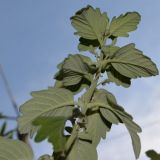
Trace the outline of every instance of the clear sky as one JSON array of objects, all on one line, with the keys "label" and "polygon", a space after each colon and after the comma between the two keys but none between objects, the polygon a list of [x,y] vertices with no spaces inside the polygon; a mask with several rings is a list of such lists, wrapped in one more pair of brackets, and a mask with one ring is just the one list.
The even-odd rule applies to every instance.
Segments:
[{"label": "clear sky", "polygon": [[[23,103],[30,98],[30,91],[44,89],[54,84],[53,76],[56,71],[56,65],[70,53],[78,53],[77,47],[78,37],[73,35],[74,30],[70,24],[69,18],[79,9],[89,4],[95,7],[99,7],[102,11],[106,11],[110,17],[117,16],[128,11],[137,11],[142,15],[142,20],[137,30],[130,34],[130,38],[126,39],[120,39],[119,45],[124,45],[128,43],[135,42],[136,46],[155,61],[159,69],[160,65],[160,0],[117,0],[65,0],[0,0],[0,63],[3,67],[16,100],[19,105]],[[143,131],[141,135],[142,149],[140,160],[146,160],[144,152],[149,149],[154,149],[160,152],[160,93],[159,76],[146,79],[133,80],[131,88],[127,89],[113,85],[110,85],[109,89],[115,94],[119,103],[124,106],[127,111],[132,114],[136,122],[142,126]],[[114,126],[110,133],[108,135],[108,139],[100,144],[98,148],[99,156],[99,160],[134,160],[134,156],[129,135],[125,134],[126,130],[124,126]],[[6,93],[2,79],[0,78],[0,110],[9,115],[14,115],[13,109]],[[46,143],[33,144],[34,151],[36,156],[51,152],[51,146]],[[9,124],[12,128],[13,123]]]}]

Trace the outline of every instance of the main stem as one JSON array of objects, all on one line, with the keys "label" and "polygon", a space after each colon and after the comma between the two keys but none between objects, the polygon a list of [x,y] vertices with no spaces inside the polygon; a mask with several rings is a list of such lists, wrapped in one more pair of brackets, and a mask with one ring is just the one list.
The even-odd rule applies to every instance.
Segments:
[{"label": "main stem", "polygon": [[[90,87],[83,96],[83,100],[84,108],[86,108],[84,113],[82,114],[86,114],[87,110],[87,105],[91,100],[96,88],[97,88],[99,77],[100,79],[101,71],[101,67],[102,69],[101,63],[103,59],[103,56],[101,52],[100,54],[100,58],[101,59],[97,60],[98,68],[98,70],[95,76],[95,77],[91,83]],[[62,158],[65,160],[66,159],[71,148],[77,138],[80,127],[78,124],[75,124],[73,127],[73,128],[72,132],[65,145],[64,152],[62,153],[66,155],[62,155],[66,157]],[[103,46],[103,42],[99,39],[98,39],[100,43],[101,48]],[[61,157],[59,157],[58,160],[61,160]],[[53,155],[54,157],[54,154]]]}]

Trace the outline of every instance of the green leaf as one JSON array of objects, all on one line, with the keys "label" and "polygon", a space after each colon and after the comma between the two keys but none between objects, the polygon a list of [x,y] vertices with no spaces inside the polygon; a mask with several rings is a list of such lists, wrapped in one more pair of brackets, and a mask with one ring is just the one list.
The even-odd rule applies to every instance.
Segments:
[{"label": "green leaf", "polygon": [[65,62],[60,63],[59,68],[60,69],[58,73],[55,76],[56,82],[55,87],[59,88],[64,88],[68,89],[74,93],[75,94],[79,93],[82,90],[89,87],[91,83],[92,78],[93,80],[94,73],[96,73],[97,69],[96,65],[94,62],[93,63],[89,57],[78,54],[74,55],[71,55],[67,58],[63,61]]},{"label": "green leaf", "polygon": [[110,67],[107,71],[108,80],[111,82],[114,82],[116,85],[120,86],[120,85],[126,88],[128,88],[131,84],[131,79],[127,77],[122,75],[118,72],[112,67]]},{"label": "green leaf", "polygon": [[72,93],[68,90],[60,88],[55,88],[51,87],[47,89],[49,90],[44,90],[33,92],[32,91],[32,96],[33,98],[25,103],[20,107],[20,112],[23,114],[18,119],[19,130],[22,134],[29,133],[32,135],[38,129],[31,123],[40,116],[53,117],[60,117],[62,116],[68,118],[73,115],[72,114],[72,113],[74,102]]},{"label": "green leaf", "polygon": [[67,158],[67,160],[96,160],[98,159],[97,154],[96,147],[90,143],[86,141],[78,139],[77,139],[74,144]]},{"label": "green leaf", "polygon": [[89,134],[92,140],[92,144],[96,145],[96,147],[99,143],[102,137],[104,140],[106,137],[106,132],[108,132],[109,131],[111,126],[109,126],[111,125],[106,123],[108,122],[105,122],[102,118],[99,113],[95,113],[90,115],[89,115],[87,119],[88,119],[86,126],[86,133]]},{"label": "green leaf", "polygon": [[[137,133],[141,132],[141,128],[132,120],[132,116],[125,112],[125,111],[122,107],[118,105],[114,96],[109,92],[105,90],[101,89],[96,91],[94,97],[93,95],[93,100],[89,105],[88,103],[88,107],[92,109],[92,108],[97,107],[99,106],[100,110],[101,113],[104,118],[108,121],[112,123],[113,123],[117,124],[118,122],[123,123],[124,123],[130,134],[132,140],[133,150],[134,148],[135,157],[138,158],[140,153],[141,147],[140,141],[139,137]],[[93,122],[92,125],[94,124]]]},{"label": "green leaf", "polygon": [[33,125],[38,126],[36,127],[40,127],[39,128],[36,135],[35,140],[36,142],[40,142],[46,139],[54,146],[54,152],[58,152],[63,150],[66,142],[66,137],[64,135],[64,128],[66,120],[66,117],[49,117],[43,116],[45,117],[38,117],[38,118],[34,120]]},{"label": "green leaf", "polygon": [[22,142],[17,140],[5,139],[7,138],[0,137],[0,159],[3,160],[33,160],[33,154],[30,148],[29,147],[29,146]]},{"label": "green leaf", "polygon": [[109,20],[106,13],[101,13],[99,8],[95,9],[94,8],[90,6],[86,6],[88,7],[82,9],[75,14],[75,16],[71,17],[71,22],[73,26],[77,31],[75,34],[78,34],[80,37],[91,40],[98,40],[100,44],[102,44],[105,37],[108,32],[108,26]]},{"label": "green leaf", "polygon": [[113,17],[112,21],[111,22],[109,30],[110,34],[111,35],[117,37],[127,37],[130,35],[127,33],[133,31],[137,29],[137,25],[138,25],[141,19],[140,15],[138,14],[140,13],[134,12],[129,12],[124,15],[123,14],[118,17]]},{"label": "green leaf", "polygon": [[100,111],[103,117],[108,121],[114,124],[118,124],[120,122],[118,118],[113,112],[113,111],[108,109],[100,108]]},{"label": "green leaf", "polygon": [[71,86],[79,84],[82,80],[84,78],[90,81],[91,79],[91,74],[88,73],[93,71],[93,68],[88,66],[89,60],[91,64],[91,62],[90,58],[82,55],[77,54],[75,55],[69,55],[69,57],[65,59],[62,66],[60,71],[55,75],[55,79],[60,80],[62,80],[64,86]]},{"label": "green leaf", "polygon": [[80,42],[78,46],[79,51],[89,51],[93,54],[95,54],[95,49],[100,46],[100,45],[97,39],[96,40],[92,40],[86,39],[81,37],[79,40]]},{"label": "green leaf", "polygon": [[108,60],[108,64],[109,62],[113,68],[122,75],[126,77],[131,78],[145,77],[154,76],[158,74],[158,70],[156,66],[151,60],[151,59],[144,55],[143,55],[141,51],[136,49],[134,44],[130,44],[121,48],[117,51],[115,53],[112,59]]},{"label": "green leaf", "polygon": [[140,139],[137,133],[137,132],[141,132],[141,128],[135,123],[130,119],[125,117],[126,116],[123,116],[119,114],[118,114],[122,121],[125,125],[129,132],[132,140],[132,144],[134,152],[136,158],[137,160],[140,154],[141,148],[141,144]]},{"label": "green leaf", "polygon": [[148,150],[146,153],[146,155],[150,158],[152,159],[150,160],[159,160],[160,158],[160,153],[159,155],[156,151],[152,150]]},{"label": "green leaf", "polygon": [[107,45],[109,46],[104,46],[103,45],[102,50],[106,58],[107,57],[112,58],[112,57],[116,51],[120,49],[121,48],[117,46]]}]

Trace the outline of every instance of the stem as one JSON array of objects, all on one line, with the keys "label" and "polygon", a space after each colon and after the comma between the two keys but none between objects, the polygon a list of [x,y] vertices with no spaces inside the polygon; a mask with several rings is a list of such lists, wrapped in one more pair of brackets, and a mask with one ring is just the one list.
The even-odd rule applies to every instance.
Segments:
[{"label": "stem", "polygon": [[0,119],[1,119],[14,120],[14,121],[18,118],[16,117],[8,116],[2,115],[2,117],[0,117]]},{"label": "stem", "polygon": [[4,72],[1,63],[0,66],[0,73],[2,77],[3,81],[5,85],[6,90],[12,103],[14,109],[17,116],[19,116],[18,105],[17,105],[14,97],[12,93],[8,82]]},{"label": "stem", "polygon": [[69,152],[68,151],[74,142],[77,137],[78,132],[79,128],[79,125],[75,124],[73,128],[73,130],[70,137],[69,138],[65,146],[65,152]]}]

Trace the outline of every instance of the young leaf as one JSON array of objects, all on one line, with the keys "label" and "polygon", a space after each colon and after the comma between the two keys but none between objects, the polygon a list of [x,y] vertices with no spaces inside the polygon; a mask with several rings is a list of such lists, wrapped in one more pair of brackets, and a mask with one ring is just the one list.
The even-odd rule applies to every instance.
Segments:
[{"label": "young leaf", "polygon": [[33,154],[30,148],[29,147],[29,146],[22,142],[17,140],[5,139],[7,138],[0,137],[0,160],[33,160]]},{"label": "young leaf", "polygon": [[23,115],[18,118],[19,130],[22,134],[29,133],[31,133],[31,136],[37,129],[37,127],[36,127],[32,124],[34,120],[40,116],[53,117],[60,117],[62,116],[68,118],[71,116],[72,116],[72,111],[74,103],[72,93],[68,90],[60,88],[54,88],[50,87],[48,90],[44,90],[33,92],[32,91],[32,96],[33,98],[25,103],[20,107],[20,111],[22,114]]},{"label": "young leaf", "polygon": [[63,151],[66,141],[66,137],[64,135],[64,128],[66,120],[66,117],[48,117],[44,116],[44,117],[41,116],[39,117],[33,121],[33,125],[38,126],[36,127],[40,127],[39,128],[36,135],[35,140],[36,142],[40,142],[46,139],[54,146],[54,152],[58,152]]},{"label": "young leaf", "polygon": [[109,46],[104,46],[103,45],[102,50],[106,58],[107,57],[112,58],[113,54],[118,50],[121,48],[117,46],[107,45]]},{"label": "young leaf", "polygon": [[114,17],[111,22],[109,30],[110,34],[111,35],[115,37],[127,37],[130,35],[127,33],[133,31],[137,29],[137,25],[138,25],[141,19],[140,15],[138,14],[140,13],[134,12],[129,12],[124,15],[123,14],[118,17]]},{"label": "young leaf", "polygon": [[86,141],[78,139],[77,139],[72,147],[72,148],[67,158],[67,160],[96,160],[98,159],[97,154],[96,147],[90,143]]},{"label": "young leaf", "polygon": [[108,26],[109,20],[106,14],[107,13],[101,13],[99,9],[94,9],[94,8],[90,6],[86,6],[88,7],[82,9],[75,14],[75,16],[71,17],[71,22],[73,26],[77,31],[75,34],[78,34],[80,37],[91,40],[98,40],[100,44],[102,44],[106,34],[108,33]]},{"label": "young leaf", "polygon": [[60,71],[55,75],[55,79],[60,80],[62,80],[64,86],[67,86],[65,87],[76,85],[80,83],[84,78],[88,80],[89,82],[91,79],[91,74],[89,73],[95,72],[96,68],[95,67],[88,64],[88,63],[92,63],[89,57],[88,57],[81,55],[77,54],[75,55],[71,55],[67,58],[64,61]]},{"label": "young leaf", "polygon": [[154,76],[158,74],[158,70],[156,66],[151,60],[151,59],[144,55],[143,55],[141,51],[136,49],[134,44],[130,44],[121,48],[117,51],[115,53],[113,57],[113,58],[108,60],[108,64],[109,62],[113,68],[122,75],[126,77],[131,78],[145,77]]}]

